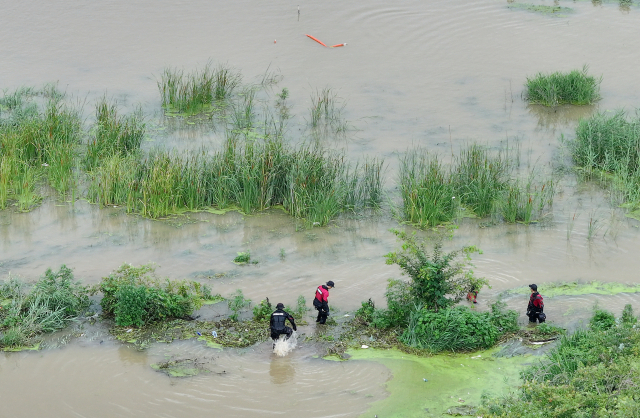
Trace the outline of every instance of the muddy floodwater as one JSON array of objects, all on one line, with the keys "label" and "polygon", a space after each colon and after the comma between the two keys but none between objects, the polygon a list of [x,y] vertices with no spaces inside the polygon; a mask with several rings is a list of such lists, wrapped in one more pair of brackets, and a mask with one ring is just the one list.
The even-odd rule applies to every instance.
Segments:
[{"label": "muddy floodwater", "polygon": [[[640,222],[626,217],[598,187],[577,182],[559,137],[573,137],[578,119],[599,111],[623,108],[632,112],[640,103],[640,86],[637,82],[637,53],[640,49],[640,7],[616,2],[560,1],[558,5],[572,9],[557,15],[516,8],[507,0],[382,2],[378,1],[270,2],[232,1],[139,1],[79,2],[58,0],[5,2],[0,13],[0,89],[55,83],[83,107],[90,124],[95,100],[107,93],[129,109],[141,104],[150,129],[143,146],[191,150],[220,144],[223,133],[163,118],[156,81],[165,67],[192,69],[210,63],[227,63],[252,81],[271,71],[281,78],[275,89],[288,88],[294,117],[287,131],[293,142],[304,140],[304,124],[312,92],[329,87],[345,102],[344,116],[352,127],[346,137],[326,139],[332,148],[345,150],[348,157],[376,156],[385,158],[387,203],[379,214],[340,217],[326,227],[308,229],[277,208],[256,215],[195,213],[166,220],[150,220],[126,213],[122,208],[102,208],[81,199],[72,204],[48,198],[28,214],[0,210],[0,279],[12,273],[33,282],[49,267],[69,266],[83,283],[93,284],[125,262],[136,265],[156,263],[158,275],[202,281],[224,296],[239,288],[256,303],[265,297],[293,305],[300,294],[310,299],[316,286],[330,279],[337,283],[330,300],[339,312],[353,311],[368,297],[382,304],[387,279],[401,276],[397,267],[385,265],[383,256],[397,246],[390,228],[402,227],[391,213],[397,201],[397,155],[414,146],[424,146],[446,158],[473,141],[497,148],[508,142],[521,150],[521,168],[562,173],[552,209],[541,222],[530,225],[486,225],[475,219],[462,220],[448,246],[477,245],[484,253],[474,256],[475,272],[489,279],[491,288],[479,293],[480,310],[502,293],[536,282],[544,295],[544,284],[565,281],[640,284]],[[74,338],[59,347],[34,352],[0,353],[0,417],[257,416],[354,417],[375,412],[376,403],[389,395],[386,386],[393,373],[383,363],[367,360],[332,362],[318,358],[315,347],[302,345],[287,358],[274,358],[267,343],[245,350],[213,350],[195,342],[153,346],[142,353],[113,341],[104,333]],[[525,80],[536,73],[579,69],[587,63],[590,73],[603,77],[600,102],[592,107],[547,109],[527,105],[521,97]],[[586,292],[545,298],[549,321],[559,326],[580,326],[596,303],[618,314],[627,302],[640,309],[640,294],[628,292],[606,295]],[[186,379],[170,378],[150,368],[151,364],[171,356],[198,358],[210,364],[211,372]],[[510,292],[505,302],[525,315],[526,295]],[[232,262],[237,253],[248,249],[258,264],[239,267]],[[329,45],[347,43],[343,48],[324,48],[303,35],[314,35]],[[424,411],[424,416],[439,416],[440,411]]]}]

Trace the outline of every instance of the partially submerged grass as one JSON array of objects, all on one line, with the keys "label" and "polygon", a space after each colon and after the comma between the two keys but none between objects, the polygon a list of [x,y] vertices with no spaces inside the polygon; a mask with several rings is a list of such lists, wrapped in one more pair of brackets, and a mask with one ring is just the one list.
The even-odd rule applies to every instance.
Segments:
[{"label": "partially submerged grass", "polygon": [[0,98],[0,209],[6,208],[10,204],[15,204],[21,212],[28,210],[40,200],[39,187],[39,179],[47,179],[49,185],[57,191],[60,195],[64,195],[76,187],[73,170],[77,163],[77,146],[80,142],[81,130],[81,122],[78,110],[64,102],[64,95],[51,87],[39,91],[34,89],[22,88]]},{"label": "partially submerged grass", "polygon": [[214,70],[209,62],[203,69],[197,69],[190,73],[186,73],[182,70],[169,68],[165,69],[157,83],[162,99],[162,106],[168,111],[183,113],[187,115],[211,111],[214,101],[223,101],[229,98],[240,84],[242,75],[225,65],[220,65]]},{"label": "partially submerged grass", "polygon": [[543,5],[527,3],[519,3],[511,1],[507,7],[513,9],[518,9],[530,11],[542,14],[551,15],[562,16],[566,14],[574,12],[574,9],[557,5]]},{"label": "partially submerged grass", "polygon": [[599,91],[602,78],[598,78],[588,75],[588,67],[585,65],[582,70],[574,70],[568,73],[557,72],[549,74],[538,73],[537,75],[531,78],[527,77],[525,96],[529,103],[547,106],[556,106],[564,104],[579,105],[589,105],[594,103],[600,99]]},{"label": "partially submerged grass", "polygon": [[315,133],[332,134],[344,134],[348,129],[348,125],[343,116],[343,112],[346,105],[331,88],[325,88],[312,93],[311,98],[309,125]]},{"label": "partially submerged grass", "polygon": [[232,135],[221,150],[214,153],[181,154],[155,151],[143,160],[114,156],[92,173],[88,197],[96,203],[126,205],[128,211],[154,218],[160,217],[183,210],[196,210],[238,208],[246,214],[280,205],[293,216],[304,219],[311,224],[325,225],[341,211],[380,206],[382,199],[382,180],[383,161],[372,158],[352,168],[344,159],[344,155],[317,147],[302,146],[297,148],[288,147],[281,140],[261,141],[240,140]]},{"label": "partially submerged grass", "polygon": [[105,160],[114,155],[124,156],[139,151],[141,143],[145,133],[145,125],[141,109],[137,109],[136,111],[129,115],[124,116],[119,114],[116,101],[111,101],[104,95],[96,104],[96,122],[92,132],[94,133],[88,142],[87,153],[85,157],[85,166],[89,171],[99,165]]},{"label": "partially submerged grass", "polygon": [[515,165],[503,151],[493,152],[477,144],[472,144],[463,149],[450,166],[446,166],[440,162],[437,156],[419,148],[409,150],[401,159],[400,174],[400,187],[403,201],[402,212],[403,220],[421,227],[430,227],[450,222],[461,216],[475,216],[480,217],[497,216],[510,223],[519,222],[528,224],[539,219],[544,213],[544,209],[552,205],[554,191],[552,179],[541,180],[532,169],[525,182],[514,177]]},{"label": "partially submerged grass", "polygon": [[574,162],[586,179],[600,180],[611,186],[618,203],[625,203],[633,209],[640,205],[640,113],[627,117],[624,111],[620,110],[611,113],[599,113],[589,118],[580,121],[576,130],[576,139],[567,142]]}]

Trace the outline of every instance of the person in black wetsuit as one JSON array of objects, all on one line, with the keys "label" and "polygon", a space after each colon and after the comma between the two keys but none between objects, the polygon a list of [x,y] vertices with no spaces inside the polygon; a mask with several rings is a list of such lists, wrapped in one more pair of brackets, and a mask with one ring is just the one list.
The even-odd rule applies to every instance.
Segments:
[{"label": "person in black wetsuit", "polygon": [[[292,335],[293,331],[296,331],[297,329],[294,318],[288,313],[284,310],[284,306],[281,302],[276,305],[276,310],[271,314],[270,321],[270,325],[271,337],[273,340],[275,346],[275,341],[280,337],[278,336],[285,334],[287,340]],[[289,320],[292,326],[292,328],[285,325],[285,320]]]}]

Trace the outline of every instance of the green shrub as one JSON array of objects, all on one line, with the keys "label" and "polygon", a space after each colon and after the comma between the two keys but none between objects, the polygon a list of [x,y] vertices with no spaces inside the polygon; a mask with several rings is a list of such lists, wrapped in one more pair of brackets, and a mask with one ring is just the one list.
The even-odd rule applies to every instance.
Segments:
[{"label": "green shrub", "polygon": [[530,103],[539,104],[546,106],[556,106],[564,104],[581,105],[587,105],[592,104],[600,99],[599,90],[602,79],[587,75],[588,66],[584,66],[582,71],[574,70],[568,73],[563,73],[557,72],[550,74],[546,74],[538,73],[535,77],[527,78],[525,97]]},{"label": "green shrub", "polygon": [[[411,278],[410,287],[410,294],[415,303],[434,311],[452,306],[462,300],[472,286],[479,290],[486,284],[488,280],[474,277],[473,272],[470,268],[470,254],[481,251],[473,246],[466,247],[444,254],[442,238],[436,241],[431,252],[427,250],[425,243],[402,231],[391,230],[402,242],[402,247],[400,251],[390,253],[385,256],[387,264],[397,264],[403,272]],[[457,260],[462,256],[462,261]]]},{"label": "green shrub", "polygon": [[589,323],[591,329],[596,330],[606,330],[616,325],[616,321],[615,316],[611,313],[605,310],[597,309]]},{"label": "green shrub", "polygon": [[274,310],[268,298],[264,299],[258,305],[254,306],[253,311],[253,317],[255,321],[264,321],[269,319],[271,315]]},{"label": "green shrub", "polygon": [[[453,351],[470,351],[478,349],[491,348],[506,331],[498,328],[495,323],[500,323],[511,326],[511,322],[504,319],[513,317],[517,318],[517,313],[506,313],[498,311],[478,313],[465,306],[460,306],[440,310],[436,312],[416,307],[411,314],[408,327],[401,336],[401,341],[409,346],[428,350],[432,352]],[[494,319],[497,314],[498,318]]]},{"label": "green shrub", "polygon": [[633,310],[631,304],[627,304],[624,308],[621,316],[620,321],[624,326],[633,326],[637,323],[637,319],[634,315]]},{"label": "green shrub", "polygon": [[229,317],[231,320],[236,321],[238,320],[238,317],[241,310],[251,305],[251,300],[245,298],[241,289],[237,289],[235,293],[231,296],[233,297],[227,299],[229,308],[233,313]]},{"label": "green shrub", "polygon": [[248,251],[246,252],[239,252],[237,256],[235,257],[233,261],[238,264],[243,264],[248,263],[251,259],[250,252]]},{"label": "green shrub", "polygon": [[309,309],[307,308],[306,303],[306,299],[303,295],[299,295],[297,299],[296,305],[295,309],[291,312],[291,314],[295,319],[299,320],[303,320],[305,316]]},{"label": "green shrub", "polygon": [[159,280],[153,275],[154,269],[150,264],[137,267],[125,264],[115,272],[103,278],[101,283],[93,290],[103,292],[101,303],[104,315],[113,316],[117,325],[122,326],[141,326],[147,323],[160,320],[185,317],[189,315],[196,309],[202,306],[204,300],[212,299],[211,291],[208,287],[197,282],[182,280]]}]

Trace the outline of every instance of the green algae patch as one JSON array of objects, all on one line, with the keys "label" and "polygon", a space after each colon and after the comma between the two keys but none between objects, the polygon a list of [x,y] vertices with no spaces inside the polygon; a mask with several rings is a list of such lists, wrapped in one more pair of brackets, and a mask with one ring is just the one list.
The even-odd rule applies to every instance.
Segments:
[{"label": "green algae patch", "polygon": [[198,338],[199,341],[203,341],[206,343],[207,347],[221,350],[223,349],[223,345],[215,341],[215,337],[211,336],[207,336],[203,335]]},{"label": "green algae patch", "polygon": [[525,10],[541,14],[559,16],[564,16],[575,11],[571,8],[558,6],[538,5],[527,3],[512,3],[507,6],[511,9],[516,9]]},{"label": "green algae patch", "polygon": [[[640,285],[631,285],[614,282],[605,283],[596,281],[584,283],[575,281],[571,282],[546,283],[538,286],[539,291],[544,297],[562,296],[583,295],[592,294],[613,295],[621,293],[636,293],[640,292]],[[517,294],[528,295],[532,291],[527,287],[520,287],[503,292],[502,295]]]},{"label": "green algae patch", "polygon": [[347,351],[351,356],[350,361],[373,361],[383,364],[391,370],[393,377],[385,384],[389,394],[387,398],[374,402],[362,418],[376,415],[387,418],[437,417],[448,416],[447,411],[454,413],[461,410],[472,412],[480,405],[481,397],[483,393],[499,396],[521,384],[519,374],[524,365],[531,362],[531,357],[496,358],[491,355],[499,349],[456,355],[437,355],[430,357],[421,357],[393,350],[361,349]]}]

